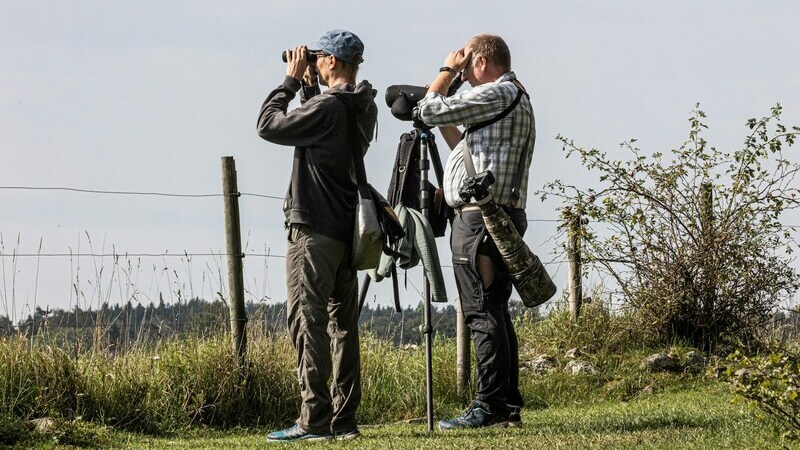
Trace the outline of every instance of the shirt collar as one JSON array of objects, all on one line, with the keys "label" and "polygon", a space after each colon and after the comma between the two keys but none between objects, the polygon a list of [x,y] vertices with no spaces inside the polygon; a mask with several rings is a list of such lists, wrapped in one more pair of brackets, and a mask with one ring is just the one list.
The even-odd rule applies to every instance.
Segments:
[{"label": "shirt collar", "polygon": [[509,71],[504,74],[494,82],[499,83],[507,81],[511,81],[516,80],[516,76],[514,72],[513,71]]}]

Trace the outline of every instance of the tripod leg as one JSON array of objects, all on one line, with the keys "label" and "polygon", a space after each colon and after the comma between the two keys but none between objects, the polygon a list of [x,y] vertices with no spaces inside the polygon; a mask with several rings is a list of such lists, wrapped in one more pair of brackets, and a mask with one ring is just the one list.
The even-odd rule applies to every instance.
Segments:
[{"label": "tripod leg", "polygon": [[[432,355],[433,336],[432,313],[430,286],[427,276],[423,275],[424,321],[424,329],[426,349],[426,413],[428,433],[433,431],[433,378]],[[421,213],[426,219],[429,218],[430,208],[430,202],[429,193],[427,188],[429,164],[428,153],[428,131],[423,131],[420,135],[420,159],[419,163],[420,171],[420,199]]]}]

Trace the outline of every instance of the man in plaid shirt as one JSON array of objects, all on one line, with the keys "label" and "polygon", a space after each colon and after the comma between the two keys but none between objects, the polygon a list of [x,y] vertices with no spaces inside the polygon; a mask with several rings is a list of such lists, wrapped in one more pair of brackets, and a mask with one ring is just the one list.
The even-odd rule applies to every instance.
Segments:
[{"label": "man in plaid shirt", "polygon": [[[510,51],[501,37],[486,34],[473,37],[465,47],[451,53],[418,106],[418,116],[426,124],[439,127],[444,138],[452,150],[446,165],[444,181],[445,198],[457,213],[452,225],[451,243],[454,269],[462,309],[475,346],[477,359],[477,387],[474,401],[462,416],[439,422],[439,427],[444,430],[490,426],[519,425],[523,400],[519,391],[519,371],[518,342],[508,308],[512,285],[507,269],[485,227],[478,205],[464,203],[458,194],[463,179],[467,177],[464,161],[464,145],[478,173],[490,169],[497,180],[491,189],[494,200],[506,210],[522,236],[528,225],[525,212],[528,174],[535,140],[535,122],[530,100],[510,67]],[[473,88],[446,98],[446,93],[456,74],[460,71]],[[458,124],[467,127],[464,134],[457,128]]]}]

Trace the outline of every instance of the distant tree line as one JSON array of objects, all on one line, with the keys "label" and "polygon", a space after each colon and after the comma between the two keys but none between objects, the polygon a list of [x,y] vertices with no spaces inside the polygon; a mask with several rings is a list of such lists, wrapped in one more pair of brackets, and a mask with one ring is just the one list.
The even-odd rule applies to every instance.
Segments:
[{"label": "distant tree line", "polygon": [[[38,307],[14,327],[8,317],[0,316],[0,335],[20,334],[27,338],[44,339],[61,344],[74,346],[78,349],[96,345],[112,350],[137,345],[148,345],[165,338],[184,337],[207,337],[221,334],[230,330],[228,304],[221,300],[208,301],[197,297],[184,302],[168,304],[161,300],[156,304],[127,303],[123,305],[104,305],[97,309],[43,309]],[[395,311],[394,307],[364,304],[359,321],[363,333],[368,333],[391,342],[396,346],[418,344],[423,341],[423,307],[421,302],[415,307],[408,306],[400,312]],[[260,303],[248,302],[246,308],[248,319],[248,331],[252,336],[281,335],[286,333],[286,311],[284,303]],[[453,338],[456,334],[455,306],[449,305],[442,309],[434,309],[432,319],[436,336]],[[510,309],[513,318],[525,313],[536,313],[517,302],[513,302]]]}]

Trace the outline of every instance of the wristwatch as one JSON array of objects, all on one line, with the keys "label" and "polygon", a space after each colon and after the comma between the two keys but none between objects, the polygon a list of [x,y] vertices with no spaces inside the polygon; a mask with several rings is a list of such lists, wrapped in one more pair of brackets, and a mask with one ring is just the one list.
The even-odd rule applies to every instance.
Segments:
[{"label": "wristwatch", "polygon": [[444,66],[439,69],[439,72],[449,72],[454,75],[456,74],[456,72],[452,67],[446,66]]}]

